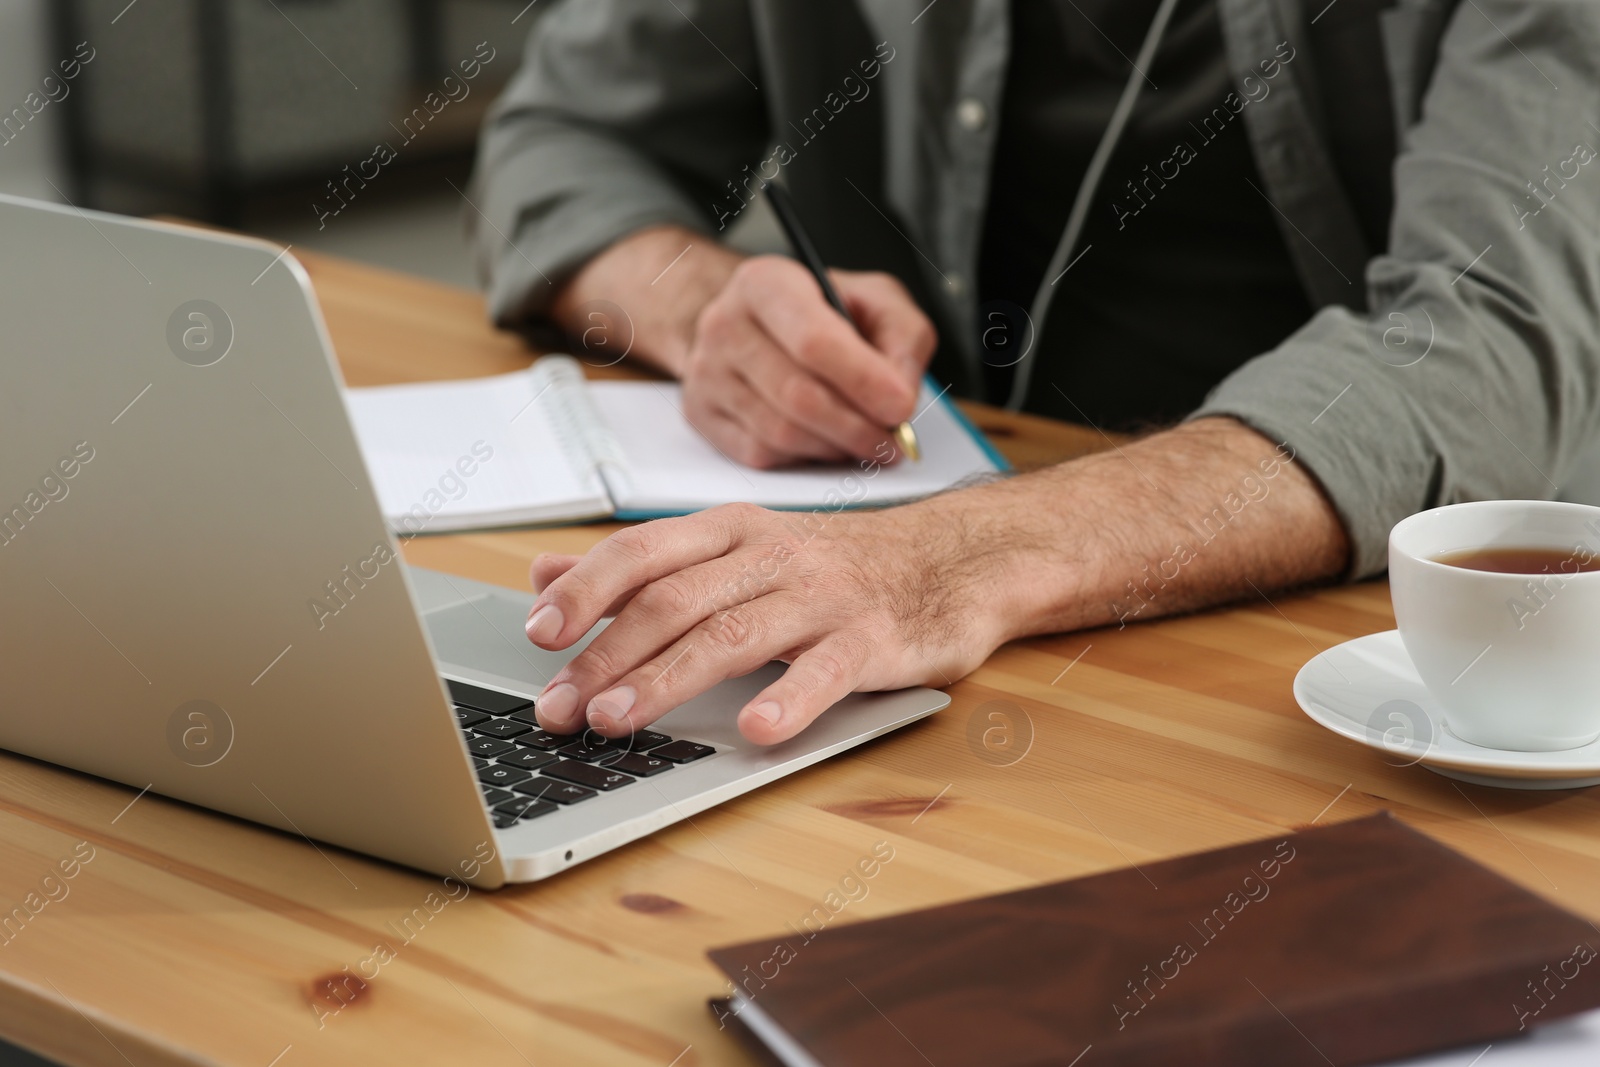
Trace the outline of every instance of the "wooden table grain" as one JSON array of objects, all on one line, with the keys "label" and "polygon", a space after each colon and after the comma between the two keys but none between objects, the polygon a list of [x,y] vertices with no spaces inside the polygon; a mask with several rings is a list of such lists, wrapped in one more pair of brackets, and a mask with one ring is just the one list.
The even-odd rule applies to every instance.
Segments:
[{"label": "wooden table grain", "polygon": [[[843,923],[1244,841],[1386,808],[1520,883],[1592,918],[1600,918],[1600,812],[1595,791],[1530,793],[1461,786],[1416,767],[1402,768],[1309,722],[1292,701],[1290,679],[1304,660],[1339,641],[1393,626],[1385,585],[1366,583],[1166,621],[1015,642],[949,689],[953,704],[940,715],[543,882],[454,899],[436,879],[22,758],[0,755],[0,918],[27,903],[26,918],[0,931],[0,1035],[68,1064],[262,1067],[352,1063],[678,1067],[749,1062],[704,1006],[726,986],[703,956],[707,947],[780,933],[805,921]],[[518,339],[488,328],[478,295],[334,259],[304,254],[349,381],[354,385],[502,372],[526,365],[530,355]],[[405,550],[411,562],[521,589],[529,560],[540,550],[582,551],[615,526],[599,525],[415,539]],[[1019,466],[1042,465],[1104,446],[1092,432],[968,404],[967,410]],[[871,879],[850,881],[856,863],[886,843],[893,855]],[[360,971],[374,975],[347,1004],[328,985]]]}]

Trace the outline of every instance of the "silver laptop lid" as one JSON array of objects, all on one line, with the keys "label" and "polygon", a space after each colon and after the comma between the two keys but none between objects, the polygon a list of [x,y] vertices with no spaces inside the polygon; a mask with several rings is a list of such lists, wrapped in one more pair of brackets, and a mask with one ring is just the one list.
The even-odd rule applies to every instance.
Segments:
[{"label": "silver laptop lid", "polygon": [[306,273],[292,257],[265,243],[0,196],[0,690],[0,747],[484,886],[504,880],[492,832],[392,539],[382,518],[345,412],[329,342]]}]

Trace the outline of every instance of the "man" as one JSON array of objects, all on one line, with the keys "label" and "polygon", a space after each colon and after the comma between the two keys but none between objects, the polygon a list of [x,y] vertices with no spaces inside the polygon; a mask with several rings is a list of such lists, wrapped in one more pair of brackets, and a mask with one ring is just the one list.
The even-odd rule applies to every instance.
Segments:
[{"label": "man", "polygon": [[[762,744],[790,738],[847,692],[953,681],[1013,637],[1135,620],[1383,569],[1388,528],[1412,511],[1467,498],[1554,496],[1600,435],[1600,201],[1599,6],[1577,0],[1180,0],[581,0],[552,9],[531,35],[526,63],[487,122],[476,193],[476,236],[497,322],[584,334],[604,307],[636,357],[682,379],[689,419],[726,454],[757,467],[809,459],[870,461],[894,424],[911,417],[924,367],[968,394],[1105,427],[1176,426],[1091,457],[877,513],[785,515],[739,505],[631,528],[580,557],[541,556],[528,636],[543,648],[566,648],[608,612],[618,618],[544,690],[539,715],[549,730],[626,734],[722,679],[780,658],[790,669],[739,712],[743,734]],[[801,266],[784,257],[741,257],[716,237],[780,173],[812,226],[861,335],[832,310]]]}]

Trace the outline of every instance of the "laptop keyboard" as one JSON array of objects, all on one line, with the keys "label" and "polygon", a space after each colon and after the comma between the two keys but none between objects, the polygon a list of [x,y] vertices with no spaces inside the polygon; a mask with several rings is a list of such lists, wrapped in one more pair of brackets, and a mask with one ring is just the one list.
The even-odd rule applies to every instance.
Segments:
[{"label": "laptop keyboard", "polygon": [[714,754],[715,748],[650,730],[638,730],[630,738],[608,739],[589,731],[574,735],[554,735],[539,729],[531,700],[446,679],[458,724],[463,733],[495,827],[506,830],[522,821],[548,816],[569,806]]}]

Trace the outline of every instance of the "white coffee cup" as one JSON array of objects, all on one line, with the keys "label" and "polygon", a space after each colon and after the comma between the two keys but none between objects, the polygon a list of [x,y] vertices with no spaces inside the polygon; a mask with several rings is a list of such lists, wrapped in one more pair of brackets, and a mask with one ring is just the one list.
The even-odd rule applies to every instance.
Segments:
[{"label": "white coffee cup", "polygon": [[[1449,730],[1462,740],[1485,747],[1523,751],[1549,751],[1580,747],[1600,738],[1600,571],[1576,572],[1600,557],[1600,507],[1558,502],[1513,500],[1464,503],[1420,512],[1395,525],[1388,540],[1391,596],[1402,641],[1423,682],[1440,705]],[[1441,556],[1492,548],[1546,549],[1562,553],[1551,574],[1485,572],[1437,561]]]}]

